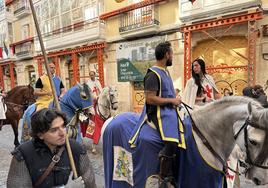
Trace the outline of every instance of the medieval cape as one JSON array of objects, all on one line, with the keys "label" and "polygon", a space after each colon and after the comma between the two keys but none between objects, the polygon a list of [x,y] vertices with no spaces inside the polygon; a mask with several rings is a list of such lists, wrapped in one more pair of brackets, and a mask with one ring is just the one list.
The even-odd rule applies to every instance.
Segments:
[{"label": "medieval cape", "polygon": [[[192,78],[191,78],[187,81],[186,85],[185,89],[184,89],[182,97],[182,101],[188,105],[189,106],[193,108],[195,105],[196,96],[197,96],[198,87],[195,83],[194,79]],[[212,96],[213,94],[212,99],[216,98],[214,96],[214,90],[218,92],[219,92],[213,79],[211,75],[205,74],[205,79],[202,84],[203,87],[205,87],[205,83],[209,84],[213,89],[212,94]]]}]

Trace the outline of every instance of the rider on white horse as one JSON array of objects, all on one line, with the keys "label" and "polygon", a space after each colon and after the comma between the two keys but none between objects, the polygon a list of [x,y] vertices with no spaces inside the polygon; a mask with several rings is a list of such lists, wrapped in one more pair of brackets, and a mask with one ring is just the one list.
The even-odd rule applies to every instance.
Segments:
[{"label": "rider on white horse", "polygon": [[[183,133],[183,128],[178,120],[178,114],[177,109],[173,106],[178,106],[181,102],[181,98],[176,98],[172,80],[168,71],[167,67],[172,65],[173,52],[171,48],[171,44],[169,42],[165,42],[157,45],[155,52],[156,59],[157,61],[155,65],[148,70],[144,80],[146,103],[143,110],[142,114],[140,118],[140,128],[145,122],[152,125],[156,127],[160,134],[165,146],[159,153],[160,163],[160,175],[162,179],[174,176],[173,168],[177,149],[179,147],[186,148]],[[130,141],[131,147],[135,146],[135,144],[139,130],[134,130]],[[180,127],[180,130],[177,128]]]}]

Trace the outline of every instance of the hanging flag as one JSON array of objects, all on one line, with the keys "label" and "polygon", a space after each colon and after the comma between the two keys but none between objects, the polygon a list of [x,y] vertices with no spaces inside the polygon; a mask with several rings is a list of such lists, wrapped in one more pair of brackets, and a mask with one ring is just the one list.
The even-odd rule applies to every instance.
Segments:
[{"label": "hanging flag", "polygon": [[4,46],[4,50],[6,54],[7,58],[8,56],[8,49],[5,43],[5,41],[3,42]]},{"label": "hanging flag", "polygon": [[3,51],[2,47],[0,47],[0,48],[0,59],[3,59],[3,53],[2,55]]}]

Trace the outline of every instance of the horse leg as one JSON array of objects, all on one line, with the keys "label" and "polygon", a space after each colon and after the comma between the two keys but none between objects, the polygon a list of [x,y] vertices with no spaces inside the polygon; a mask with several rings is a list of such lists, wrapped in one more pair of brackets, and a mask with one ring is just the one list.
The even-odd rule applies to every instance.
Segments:
[{"label": "horse leg", "polygon": [[14,121],[11,122],[11,123],[14,134],[15,139],[14,137],[14,143],[15,147],[19,146],[20,144],[18,140],[18,121],[16,120]]}]

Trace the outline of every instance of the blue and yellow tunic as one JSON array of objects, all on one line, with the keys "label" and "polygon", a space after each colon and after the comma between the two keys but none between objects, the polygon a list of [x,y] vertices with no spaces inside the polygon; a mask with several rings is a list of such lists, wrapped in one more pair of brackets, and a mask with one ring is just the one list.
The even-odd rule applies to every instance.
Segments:
[{"label": "blue and yellow tunic", "polygon": [[[178,143],[178,147],[186,148],[184,136],[184,129],[178,114],[178,108],[174,107],[171,105],[161,105],[157,106],[157,119],[159,127],[160,135],[163,141],[175,142]],[[159,80],[159,84],[160,88],[159,93],[159,97],[166,98],[175,98],[175,93],[172,80],[169,73],[166,69],[160,67],[154,66],[150,68],[150,71],[153,71],[157,76]],[[131,147],[135,147],[136,144],[138,140],[139,134],[139,132],[143,125],[146,124],[147,117],[146,112],[146,106],[144,106],[143,110],[137,125],[135,127],[132,133],[132,135],[129,142],[131,145]]]},{"label": "blue and yellow tunic", "polygon": [[[37,107],[36,111],[41,109],[43,108],[47,108],[49,105],[53,100],[53,96],[51,95],[46,95],[42,96],[39,96],[36,101],[36,103],[35,103]],[[40,78],[40,79],[42,83],[42,91],[51,92],[52,92],[51,86],[50,84],[48,75],[42,75]],[[59,97],[60,95],[60,87],[61,81],[59,77],[57,76],[53,76],[53,80],[55,87],[57,96]]]}]

